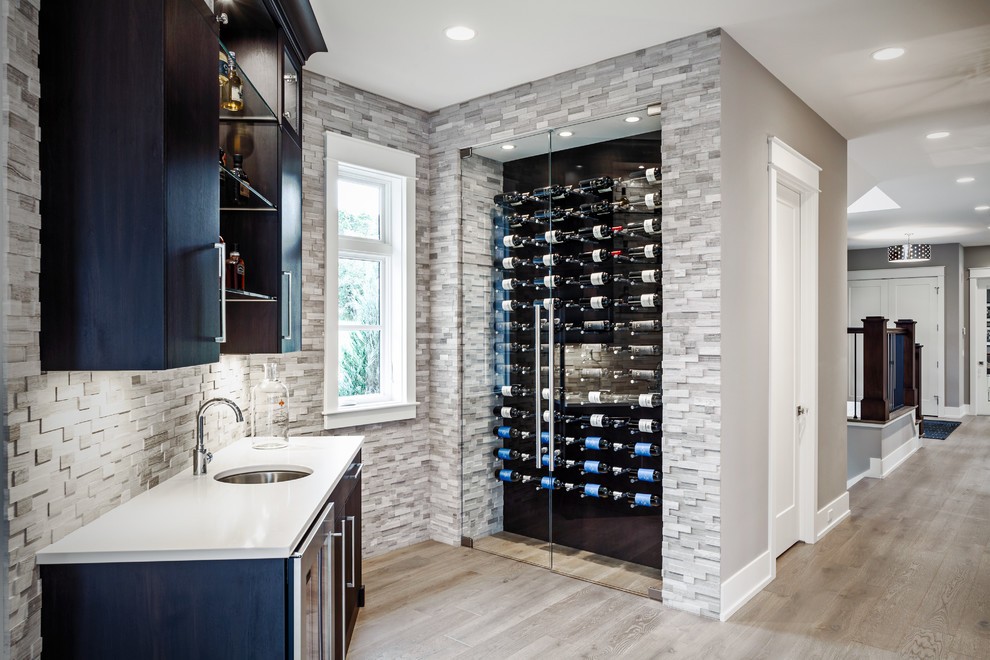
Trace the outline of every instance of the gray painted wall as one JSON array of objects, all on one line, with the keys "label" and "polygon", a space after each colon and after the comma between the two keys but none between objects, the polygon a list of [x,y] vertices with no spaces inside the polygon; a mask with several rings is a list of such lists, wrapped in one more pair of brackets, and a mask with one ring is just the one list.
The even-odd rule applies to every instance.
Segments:
[{"label": "gray painted wall", "polygon": [[962,322],[963,327],[967,328],[967,333],[962,344],[963,365],[962,380],[963,401],[968,405],[971,401],[971,395],[969,386],[970,380],[969,330],[970,320],[970,298],[968,277],[970,268],[983,268],[990,267],[990,246],[973,246],[963,248],[963,267],[962,271],[963,285],[962,289],[963,293]]},{"label": "gray painted wall", "polygon": [[[924,263],[892,264],[887,262],[887,248],[852,250],[848,252],[848,271],[880,269],[891,270],[923,266],[945,266],[944,304],[945,308],[945,365],[944,369],[945,379],[945,406],[956,407],[961,406],[967,389],[963,377],[963,347],[965,343],[961,330],[965,323],[963,313],[963,290],[969,285],[964,285],[963,248],[959,243],[937,244],[932,246],[932,260]],[[843,310],[844,318],[847,311]]]},{"label": "gray painted wall", "polygon": [[721,59],[723,100],[722,125],[722,245],[732,247],[722,251],[723,374],[722,387],[722,577],[727,579],[768,548],[768,498],[769,316],[768,137],[776,136],[820,166],[819,249],[819,284],[818,509],[846,491],[845,332],[846,286],[846,140],[723,32]]}]

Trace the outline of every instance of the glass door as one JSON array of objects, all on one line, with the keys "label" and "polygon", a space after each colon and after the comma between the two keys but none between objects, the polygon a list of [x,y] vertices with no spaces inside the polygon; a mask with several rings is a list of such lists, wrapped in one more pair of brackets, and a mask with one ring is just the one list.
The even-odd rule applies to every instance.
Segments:
[{"label": "glass door", "polygon": [[546,567],[565,574],[646,595],[660,584],[660,366],[662,347],[660,277],[659,122],[643,113],[640,127],[616,116],[467,150],[461,160],[463,253],[462,527],[465,541],[473,547]]}]

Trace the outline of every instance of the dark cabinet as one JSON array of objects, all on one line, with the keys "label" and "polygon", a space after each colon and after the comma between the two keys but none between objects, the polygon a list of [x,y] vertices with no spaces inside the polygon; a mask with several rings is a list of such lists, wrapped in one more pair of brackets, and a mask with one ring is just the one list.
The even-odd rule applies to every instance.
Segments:
[{"label": "dark cabinet", "polygon": [[[236,249],[244,263],[245,281],[227,285],[224,303],[227,325],[226,341],[221,348],[222,353],[281,353],[300,350],[302,328],[301,289],[302,247],[302,158],[300,141],[301,71],[288,47],[286,34],[263,8],[246,3],[229,8],[229,22],[221,28],[220,37],[225,56],[234,60],[244,85],[244,107],[237,111],[220,110],[220,146],[225,155],[226,170],[222,172],[220,230],[228,251]],[[235,178],[234,159],[246,175],[246,179]]]},{"label": "dark cabinet", "polygon": [[163,369],[217,361],[221,323],[218,234],[219,227],[215,136],[218,129],[217,37],[215,20],[201,0],[106,0],[96,3],[68,3],[40,14],[41,124],[41,164],[42,178],[41,361],[43,370]]},{"label": "dark cabinet", "polygon": [[334,503],[336,520],[334,537],[338,542],[334,555],[339,558],[334,569],[334,583],[339,594],[334,603],[335,657],[343,657],[352,637],[360,606],[364,607],[364,589],[362,577],[361,543],[362,539],[361,520],[361,475],[362,467],[360,451],[349,469],[331,495],[331,499]]}]

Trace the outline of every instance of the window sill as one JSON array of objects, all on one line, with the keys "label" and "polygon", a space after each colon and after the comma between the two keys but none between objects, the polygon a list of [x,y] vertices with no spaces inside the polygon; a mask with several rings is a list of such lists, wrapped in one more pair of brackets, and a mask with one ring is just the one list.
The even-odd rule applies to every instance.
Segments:
[{"label": "window sill", "polygon": [[415,418],[418,402],[391,402],[378,404],[369,404],[358,406],[350,406],[334,411],[326,411],[324,413],[324,429],[333,429],[410,419]]}]

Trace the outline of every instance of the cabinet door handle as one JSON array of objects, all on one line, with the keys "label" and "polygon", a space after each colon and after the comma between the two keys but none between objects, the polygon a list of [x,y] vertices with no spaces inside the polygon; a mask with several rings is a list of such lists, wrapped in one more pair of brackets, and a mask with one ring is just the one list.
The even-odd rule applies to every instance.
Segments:
[{"label": "cabinet door handle", "polygon": [[[352,463],[348,468],[342,478],[351,479],[357,479],[360,475],[362,471],[363,467],[363,463]],[[353,473],[349,473],[351,469],[355,469]]]},{"label": "cabinet door handle", "polygon": [[217,343],[226,343],[227,322],[226,311],[226,273],[225,264],[226,260],[225,247],[225,243],[216,243],[212,246],[218,250],[218,261],[220,281],[220,308],[221,318],[220,335],[214,338]]},{"label": "cabinet door handle", "polygon": [[341,538],[341,543],[340,564],[342,580],[340,586],[340,635],[342,642],[342,659],[346,657],[346,639],[347,629],[346,618],[347,614],[346,607],[346,582],[344,576],[346,569],[344,546],[346,543],[345,522],[342,518],[341,523],[341,532],[332,535]]},{"label": "cabinet door handle", "polygon": [[288,340],[292,340],[292,324],[293,320],[292,305],[292,275],[291,271],[282,271],[283,278],[287,276],[288,278],[287,297],[286,295],[287,303],[287,324],[288,334],[283,334],[283,339]]},{"label": "cabinet door handle", "polygon": [[350,544],[351,556],[351,570],[350,581],[346,584],[347,588],[354,588],[356,585],[356,523],[355,516],[348,516],[344,519],[351,524]]}]

